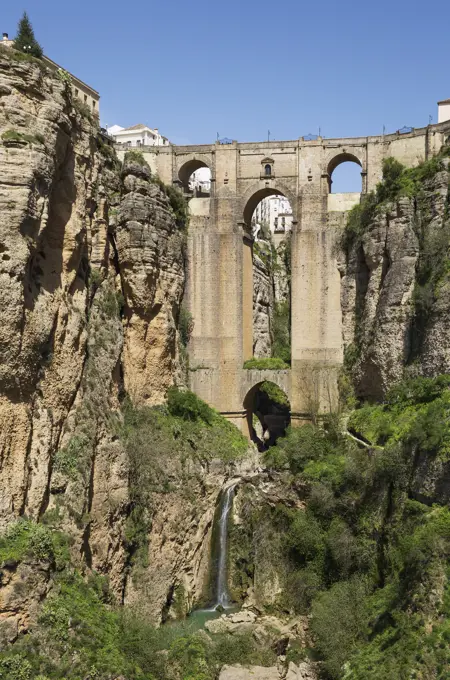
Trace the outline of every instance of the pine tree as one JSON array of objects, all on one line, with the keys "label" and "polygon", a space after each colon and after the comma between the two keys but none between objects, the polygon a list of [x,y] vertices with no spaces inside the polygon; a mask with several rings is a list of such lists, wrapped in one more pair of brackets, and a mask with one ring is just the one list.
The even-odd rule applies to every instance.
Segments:
[{"label": "pine tree", "polygon": [[18,34],[14,41],[14,48],[20,51],[31,55],[38,58],[42,58],[43,54],[42,48],[35,38],[33,29],[27,13],[25,11],[18,25]]}]

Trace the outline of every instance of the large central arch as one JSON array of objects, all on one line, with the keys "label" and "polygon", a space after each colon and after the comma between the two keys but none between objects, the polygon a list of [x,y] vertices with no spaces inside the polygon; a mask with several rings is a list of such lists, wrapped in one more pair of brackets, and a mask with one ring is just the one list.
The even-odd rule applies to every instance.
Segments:
[{"label": "large central arch", "polygon": [[248,188],[243,197],[240,205],[239,212],[241,213],[243,222],[248,230],[251,220],[251,218],[255,209],[259,202],[265,198],[278,195],[287,198],[291,206],[293,217],[293,225],[297,220],[296,215],[297,211],[296,196],[286,185],[277,180],[265,181],[261,181]]}]

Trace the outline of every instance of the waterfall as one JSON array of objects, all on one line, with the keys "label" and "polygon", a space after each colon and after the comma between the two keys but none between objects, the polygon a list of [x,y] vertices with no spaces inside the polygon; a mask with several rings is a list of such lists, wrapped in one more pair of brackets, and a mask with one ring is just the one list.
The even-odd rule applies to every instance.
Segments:
[{"label": "waterfall", "polygon": [[233,503],[234,490],[238,481],[227,488],[222,499],[221,510],[219,519],[218,546],[218,554],[216,582],[215,606],[220,605],[224,607],[229,606],[228,582],[227,578],[228,544],[228,523],[229,513]]}]

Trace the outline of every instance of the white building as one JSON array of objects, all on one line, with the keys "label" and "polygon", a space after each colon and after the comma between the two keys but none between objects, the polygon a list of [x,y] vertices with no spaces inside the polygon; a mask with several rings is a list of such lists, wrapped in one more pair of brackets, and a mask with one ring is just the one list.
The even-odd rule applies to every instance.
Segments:
[{"label": "white building", "polygon": [[107,132],[115,141],[117,143],[127,147],[152,146],[166,146],[170,144],[169,140],[160,134],[158,129],[152,129],[143,124],[139,124],[126,128],[116,125],[111,126],[107,128]]},{"label": "white building", "polygon": [[258,204],[253,214],[252,221],[255,239],[258,239],[258,235],[261,227],[265,225],[269,228],[271,233],[275,235],[282,235],[282,239],[274,237],[276,242],[282,240],[284,234],[292,229],[292,210],[289,202],[287,198],[281,195],[266,197]]},{"label": "white building", "polygon": [[191,176],[189,180],[189,188],[194,194],[201,195],[210,195],[211,187],[211,173],[210,169],[206,167],[202,167],[195,171]]},{"label": "white building", "polygon": [[441,123],[450,120],[450,99],[446,99],[438,102],[438,123]]}]

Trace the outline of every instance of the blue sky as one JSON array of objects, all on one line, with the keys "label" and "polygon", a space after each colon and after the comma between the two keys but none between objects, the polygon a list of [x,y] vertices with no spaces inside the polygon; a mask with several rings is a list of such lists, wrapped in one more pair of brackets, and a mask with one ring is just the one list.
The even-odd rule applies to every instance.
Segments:
[{"label": "blue sky", "polygon": [[174,143],[210,143],[216,139],[216,133],[242,141],[265,140],[270,129],[272,139],[291,139],[320,130],[327,137],[380,134],[385,124],[387,132],[409,125],[419,127],[428,123],[430,113],[437,120],[437,100],[450,97],[449,44],[450,0],[436,0],[430,7],[415,0],[380,0],[375,3],[352,0],[324,0],[320,3],[303,3],[296,0],[230,0],[226,3],[171,0],[155,3],[133,0],[127,2],[30,0],[22,8],[16,0],[2,0],[0,29],[14,36],[21,11],[26,8],[46,54],[101,92],[101,123],[127,126],[140,122],[156,127]]}]

